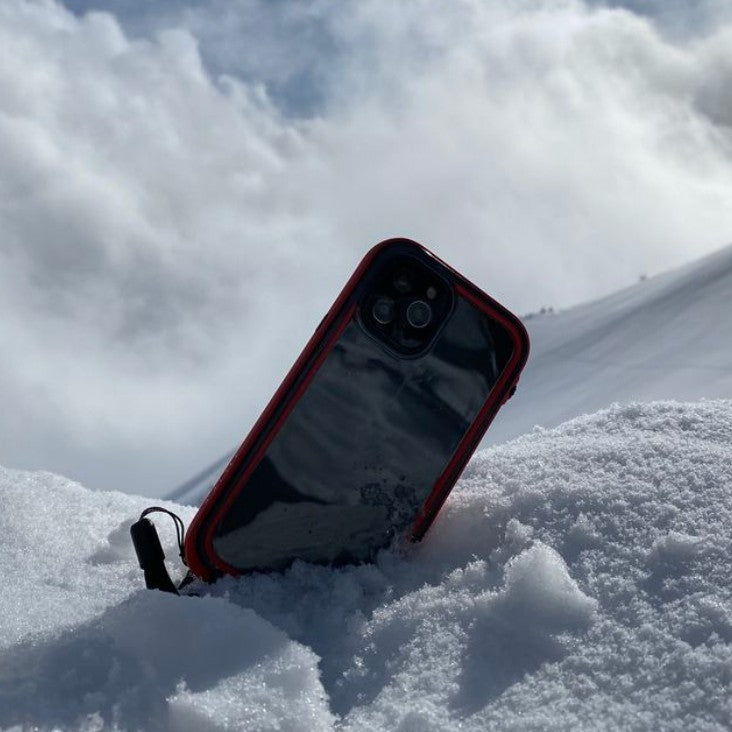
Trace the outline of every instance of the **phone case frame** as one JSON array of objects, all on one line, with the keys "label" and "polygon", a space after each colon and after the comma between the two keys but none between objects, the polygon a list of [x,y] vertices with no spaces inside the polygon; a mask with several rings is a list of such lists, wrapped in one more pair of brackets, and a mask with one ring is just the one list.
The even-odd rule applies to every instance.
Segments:
[{"label": "phone case frame", "polygon": [[245,483],[248,472],[254,469],[282,424],[292,410],[354,314],[357,304],[354,299],[358,286],[379,254],[388,247],[410,245],[440,264],[449,274],[456,293],[500,323],[509,334],[513,343],[512,354],[478,414],[461,439],[455,452],[436,481],[408,534],[410,540],[419,541],[428,530],[501,406],[512,395],[529,354],[529,339],[525,328],[516,316],[419,243],[405,238],[393,238],[381,242],[370,249],[355,270],[235,454],[202,504],[189,527],[185,539],[185,559],[192,573],[207,581],[212,581],[222,574],[239,576],[242,572],[218,557],[213,546],[213,538],[218,522],[239,492],[231,488]]}]

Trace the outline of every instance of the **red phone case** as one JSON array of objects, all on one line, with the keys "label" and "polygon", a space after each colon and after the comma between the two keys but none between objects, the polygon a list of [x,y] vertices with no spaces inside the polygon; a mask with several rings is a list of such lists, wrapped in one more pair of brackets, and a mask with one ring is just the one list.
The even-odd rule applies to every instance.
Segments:
[{"label": "red phone case", "polygon": [[435,261],[450,274],[455,292],[501,325],[510,336],[513,348],[509,359],[475,419],[462,437],[455,452],[434,484],[409,532],[409,539],[418,540],[424,536],[501,405],[512,395],[528,356],[529,344],[527,332],[518,318],[418,243],[400,238],[385,240],[371,249],[357,267],[244,441],[201,506],[188,529],[185,540],[186,561],[194,574],[210,582],[221,572],[239,576],[240,571],[217,555],[212,542],[216,526],[237,497],[247,479],[262,458],[281,426],[297,404],[352,317],[357,306],[353,295],[378,256],[390,247],[410,245]]}]

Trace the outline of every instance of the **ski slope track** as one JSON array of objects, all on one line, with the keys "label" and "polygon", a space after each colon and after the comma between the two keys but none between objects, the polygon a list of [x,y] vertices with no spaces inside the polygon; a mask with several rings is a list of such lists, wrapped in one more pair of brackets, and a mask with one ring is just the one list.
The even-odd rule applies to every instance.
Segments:
[{"label": "ski slope track", "polygon": [[[551,427],[573,417],[597,411],[612,404],[669,399],[681,401],[732,397],[732,245],[689,265],[646,280],[603,299],[561,312],[527,316],[524,321],[531,338],[531,353],[515,397],[502,408],[488,432],[482,446],[497,444],[530,431],[535,426]],[[200,504],[232,455],[234,450],[168,494],[169,499],[192,505]]]},{"label": "ski slope track", "polygon": [[[4,510],[0,515],[4,549],[0,556],[0,727],[17,729],[332,730],[573,729],[724,730],[732,723],[732,401],[620,405],[483,451],[473,459],[427,539],[404,554],[384,550],[375,564],[335,569],[298,563],[284,574],[252,576],[199,588],[200,597],[177,597],[145,590],[129,543],[128,527],[150,499],[109,492],[94,492],[50,474],[0,471]],[[172,530],[161,521],[168,557],[175,557]],[[189,521],[194,509],[168,504]]]}]

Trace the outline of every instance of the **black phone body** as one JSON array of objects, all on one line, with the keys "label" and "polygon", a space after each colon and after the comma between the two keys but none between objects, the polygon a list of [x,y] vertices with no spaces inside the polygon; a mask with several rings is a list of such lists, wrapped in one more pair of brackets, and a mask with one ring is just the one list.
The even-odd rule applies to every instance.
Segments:
[{"label": "black phone body", "polygon": [[195,573],[208,580],[220,574],[285,569],[294,559],[333,564],[366,561],[400,535],[419,540],[424,535],[501,404],[511,395],[528,355],[528,335],[518,319],[416,242],[395,238],[374,247],[363,260],[197,514],[186,536],[186,559]]}]

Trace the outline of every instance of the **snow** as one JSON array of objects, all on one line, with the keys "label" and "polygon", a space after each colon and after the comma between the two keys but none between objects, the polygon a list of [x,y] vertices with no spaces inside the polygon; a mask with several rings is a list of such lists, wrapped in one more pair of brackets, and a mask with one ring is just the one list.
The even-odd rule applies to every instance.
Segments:
[{"label": "snow", "polygon": [[522,376],[517,397],[506,404],[487,433],[488,442],[495,444],[525,433],[535,425],[554,426],[572,417],[593,412],[617,402],[648,401],[665,399],[694,400],[705,398],[728,398],[732,396],[732,280],[732,246],[728,246],[704,258],[655,277],[642,280],[633,286],[602,299],[557,313],[547,313],[524,320],[531,338],[531,356]]},{"label": "snow", "polygon": [[[334,569],[298,563],[285,573],[225,579],[212,586],[194,586],[199,597],[176,597],[146,590],[126,535],[130,523],[150,501],[141,497],[89,490],[51,474],[0,471],[0,490],[3,495],[0,618],[0,728],[22,725],[43,729],[306,730],[581,729],[727,729],[732,723],[732,498],[732,400],[619,404],[552,429],[539,428],[511,442],[477,453],[425,541],[405,551],[384,551],[375,564]],[[177,555],[171,523],[155,517],[170,559]],[[195,509],[166,503],[189,522]]]},{"label": "snow", "polygon": [[[255,613],[219,597],[180,597],[142,590],[141,575],[131,549],[128,527],[150,500],[118,493],[93,492],[56,476],[3,470],[0,474],[4,511],[0,519],[5,549],[0,557],[3,596],[0,605],[0,727],[30,722],[42,728],[100,728],[115,725],[124,728],[218,729],[223,722],[238,729],[330,729],[332,720],[318,672],[316,655]],[[160,521],[167,556],[176,556],[173,530]],[[167,503],[189,521],[193,511]]]}]

